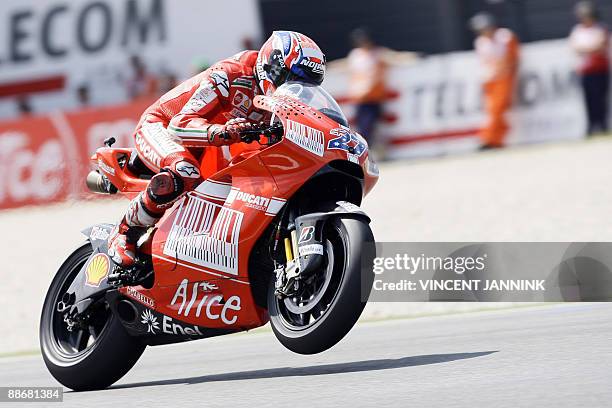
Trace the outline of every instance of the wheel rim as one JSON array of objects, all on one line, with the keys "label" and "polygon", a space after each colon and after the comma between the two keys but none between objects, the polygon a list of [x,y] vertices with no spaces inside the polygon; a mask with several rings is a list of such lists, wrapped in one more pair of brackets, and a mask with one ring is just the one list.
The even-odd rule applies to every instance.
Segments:
[{"label": "wheel rim", "polygon": [[298,295],[281,299],[275,298],[276,307],[281,321],[284,326],[293,331],[305,330],[316,324],[332,306],[344,277],[345,248],[339,230],[335,228],[330,228],[325,242],[326,254],[326,260],[323,268],[305,281],[306,285]]},{"label": "wheel rim", "polygon": [[91,351],[106,328],[112,316],[109,306],[103,299],[90,306],[91,313],[86,325],[82,326],[74,326],[72,331],[68,330],[68,325],[65,320],[68,311],[58,311],[58,304],[66,292],[81,269],[87,261],[91,253],[85,253],[82,258],[78,260],[66,274],[49,307],[52,308],[51,315],[51,323],[49,326],[51,343],[57,354],[67,360],[77,359]]}]

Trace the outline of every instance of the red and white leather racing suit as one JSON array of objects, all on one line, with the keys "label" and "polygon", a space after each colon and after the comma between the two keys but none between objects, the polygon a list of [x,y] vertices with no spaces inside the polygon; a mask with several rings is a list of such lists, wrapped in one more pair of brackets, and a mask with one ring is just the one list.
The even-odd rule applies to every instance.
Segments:
[{"label": "red and white leather racing suit", "polygon": [[[151,180],[147,189],[132,201],[124,218],[114,231],[109,241],[109,253],[115,262],[127,266],[134,262],[134,245],[128,232],[131,227],[148,227],[154,225],[168,208],[185,192],[193,189],[201,180],[198,161],[192,153],[210,146],[220,146],[225,156],[229,159],[229,144],[239,141],[239,131],[249,127],[251,122],[259,122],[263,117],[263,113],[254,109],[253,98],[260,92],[254,71],[258,51],[244,51],[231,58],[218,62],[205,71],[184,82],[164,95],[144,112],[134,135],[138,155],[145,165],[157,173]],[[225,140],[218,136],[224,131],[230,136],[230,140]]]}]

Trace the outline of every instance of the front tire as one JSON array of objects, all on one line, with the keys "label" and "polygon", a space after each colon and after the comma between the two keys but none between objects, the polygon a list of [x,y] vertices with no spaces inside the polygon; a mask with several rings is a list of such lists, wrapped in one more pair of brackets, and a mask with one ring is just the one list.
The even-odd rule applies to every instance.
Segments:
[{"label": "front tire", "polygon": [[45,364],[55,379],[65,386],[76,391],[103,389],[117,381],[131,369],[143,352],[146,346],[134,338],[129,336],[117,318],[113,315],[103,298],[91,307],[92,315],[87,328],[76,328],[69,332],[63,318],[63,314],[57,310],[58,303],[92,253],[92,247],[88,242],[72,253],[59,269],[51,284],[43,305],[40,326],[40,344]]},{"label": "front tire", "polygon": [[371,271],[362,273],[362,265],[371,265],[375,255],[374,239],[369,225],[360,219],[344,219],[336,218],[328,221],[324,233],[327,258],[326,264],[318,274],[322,282],[304,298],[290,298],[278,299],[275,295],[274,279],[271,279],[268,295],[268,308],[272,329],[278,340],[287,348],[299,354],[314,354],[327,350],[339,342],[351,329],[360,317],[372,287],[373,275]]}]

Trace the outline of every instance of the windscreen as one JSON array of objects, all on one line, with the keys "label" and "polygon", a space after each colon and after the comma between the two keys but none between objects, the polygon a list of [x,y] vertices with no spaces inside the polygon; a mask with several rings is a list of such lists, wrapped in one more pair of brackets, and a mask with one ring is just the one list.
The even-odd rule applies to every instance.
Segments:
[{"label": "windscreen", "polygon": [[290,96],[313,108],[342,125],[348,127],[348,122],[337,103],[331,95],[320,86],[303,82],[293,81],[288,81],[282,85],[274,92],[274,96]]}]

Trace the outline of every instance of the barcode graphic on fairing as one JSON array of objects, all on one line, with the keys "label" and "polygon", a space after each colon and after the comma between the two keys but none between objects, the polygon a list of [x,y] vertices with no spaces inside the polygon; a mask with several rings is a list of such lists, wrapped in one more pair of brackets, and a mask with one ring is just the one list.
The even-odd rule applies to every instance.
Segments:
[{"label": "barcode graphic on fairing", "polygon": [[239,212],[205,200],[193,195],[189,195],[186,201],[181,204],[164,248],[164,254],[170,256],[176,256],[179,260],[183,260],[215,270],[238,275],[238,248],[239,236],[243,213]]},{"label": "barcode graphic on fairing", "polygon": [[321,157],[324,155],[324,133],[319,130],[287,119],[285,137],[289,140],[303,148]]}]

